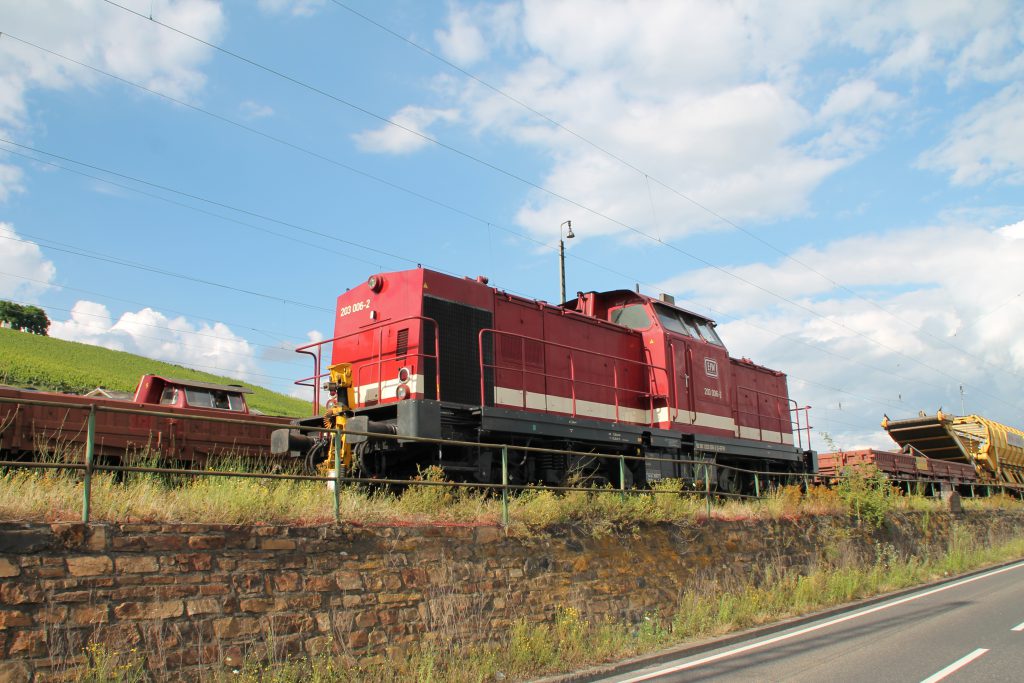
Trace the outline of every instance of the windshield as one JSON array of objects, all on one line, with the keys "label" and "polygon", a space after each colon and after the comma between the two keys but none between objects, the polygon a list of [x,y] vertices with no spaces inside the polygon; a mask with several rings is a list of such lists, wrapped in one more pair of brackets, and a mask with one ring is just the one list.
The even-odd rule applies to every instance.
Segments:
[{"label": "windshield", "polygon": [[193,407],[210,408],[235,411],[244,411],[244,406],[241,395],[218,390],[214,390],[186,387],[185,391],[188,404]]},{"label": "windshield", "polygon": [[651,326],[651,321],[644,305],[640,304],[631,304],[610,311],[610,322],[639,330],[646,329]]},{"label": "windshield", "polygon": [[656,304],[655,308],[659,319],[666,330],[697,339],[719,346],[723,345],[711,322],[697,317],[683,311]]}]

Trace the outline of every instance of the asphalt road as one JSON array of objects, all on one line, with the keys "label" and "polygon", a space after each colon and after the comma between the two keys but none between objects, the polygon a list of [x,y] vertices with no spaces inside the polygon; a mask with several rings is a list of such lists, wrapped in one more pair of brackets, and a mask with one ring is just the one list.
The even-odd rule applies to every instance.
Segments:
[{"label": "asphalt road", "polygon": [[1024,561],[1015,564],[904,595],[879,603],[828,616],[784,630],[704,651],[673,661],[603,679],[609,683],[696,681],[743,681],[870,682],[927,682],[1024,681]]}]

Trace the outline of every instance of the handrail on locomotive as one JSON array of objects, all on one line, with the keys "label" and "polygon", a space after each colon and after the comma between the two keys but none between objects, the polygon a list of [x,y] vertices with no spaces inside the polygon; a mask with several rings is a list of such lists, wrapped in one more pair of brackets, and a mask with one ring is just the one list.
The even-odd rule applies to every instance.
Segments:
[{"label": "handrail on locomotive", "polygon": [[[294,385],[312,387],[313,391],[312,408],[312,416],[319,415],[321,390],[320,379],[329,376],[329,372],[322,372],[322,346],[372,331],[378,331],[377,361],[374,366],[362,366],[359,370],[360,374],[368,368],[376,368],[378,396],[382,386],[382,369],[384,361],[393,359],[384,357],[382,339],[384,330],[389,327],[415,320],[433,325],[434,333],[434,354],[420,353],[405,354],[425,361],[431,359],[435,360],[435,385],[438,389],[438,397],[440,397],[440,379],[439,344],[437,332],[438,326],[437,321],[425,316],[409,316],[394,320],[385,320],[365,326],[354,332],[310,343],[296,348],[295,352],[311,356],[314,362],[314,374],[295,381]],[[395,358],[399,358],[397,350],[391,354]],[[308,351],[315,347],[316,351]]]}]

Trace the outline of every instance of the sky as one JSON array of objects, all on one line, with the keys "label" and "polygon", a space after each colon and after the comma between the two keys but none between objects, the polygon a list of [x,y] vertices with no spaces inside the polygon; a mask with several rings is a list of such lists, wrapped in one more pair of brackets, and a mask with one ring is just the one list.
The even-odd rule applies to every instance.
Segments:
[{"label": "sky", "polygon": [[312,369],[293,348],[330,336],[335,297],[373,274],[422,266],[461,276],[488,275],[493,286],[532,298],[557,301],[560,225],[572,221],[566,264],[568,292],[639,287],[645,294],[672,293],[679,305],[715,319],[730,353],[788,373],[791,397],[811,410],[815,448],[893,447],[878,422],[936,411],[977,413],[1024,429],[1024,107],[1024,4],[1010,0],[758,2],[545,0],[504,2],[320,0],[0,0],[0,297],[45,308],[53,322],[50,335],[115,348],[243,379],[291,394]]}]

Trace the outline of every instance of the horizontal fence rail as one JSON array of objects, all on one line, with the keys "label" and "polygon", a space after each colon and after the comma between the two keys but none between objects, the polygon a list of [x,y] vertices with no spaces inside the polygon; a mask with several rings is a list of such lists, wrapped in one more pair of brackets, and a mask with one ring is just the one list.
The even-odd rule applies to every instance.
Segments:
[{"label": "horizontal fence rail", "polygon": [[[465,488],[500,492],[502,501],[502,524],[509,525],[509,492],[540,490],[558,492],[617,493],[624,499],[626,495],[697,494],[704,497],[709,518],[714,499],[759,499],[781,483],[798,485],[805,491],[812,485],[842,481],[844,474],[824,476],[816,473],[779,472],[747,469],[719,463],[712,459],[688,459],[577,451],[530,446],[385,434],[310,426],[289,425],[278,422],[224,418],[211,415],[187,415],[154,410],[0,397],[0,404],[38,405],[87,411],[86,422],[85,462],[44,462],[17,460],[0,460],[0,467],[83,471],[82,519],[86,524],[90,520],[92,474],[96,472],[225,477],[333,483],[335,520],[340,523],[340,494],[343,485],[352,484]],[[95,463],[95,420],[97,411],[298,430],[331,435],[335,446],[335,467],[333,476],[261,472],[246,472],[99,464]],[[348,435],[493,450],[501,456],[501,483],[485,482],[468,482],[371,478],[343,475],[340,460],[341,447]],[[533,485],[509,483],[509,456],[511,452],[584,457],[618,460],[619,487]],[[692,467],[702,474],[691,478],[694,488],[685,491],[631,488],[626,485],[626,462],[664,462]],[[972,493],[976,488],[1024,497],[1024,487],[1002,482],[971,482],[934,479],[913,479],[887,475],[888,481],[897,484],[929,486],[933,490],[944,485],[970,486]],[[720,469],[751,476],[754,486],[754,495],[716,490],[712,487],[712,479]],[[10,425],[0,420],[0,445],[3,432]]]}]

